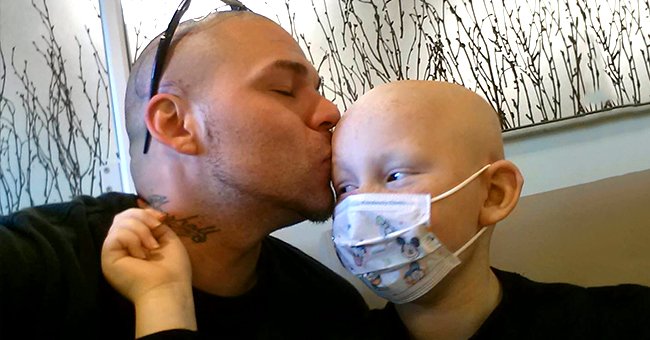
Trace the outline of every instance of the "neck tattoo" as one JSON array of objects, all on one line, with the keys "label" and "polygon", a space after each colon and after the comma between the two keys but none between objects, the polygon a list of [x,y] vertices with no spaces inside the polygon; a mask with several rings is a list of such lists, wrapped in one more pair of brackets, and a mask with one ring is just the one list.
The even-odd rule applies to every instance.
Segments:
[{"label": "neck tattoo", "polygon": [[[195,243],[202,243],[206,241],[208,234],[220,231],[221,230],[213,226],[202,227],[193,222],[200,215],[195,215],[183,218],[178,218],[175,216],[168,214],[162,222],[166,224],[180,237],[188,237]],[[146,198],[152,208],[165,212],[162,206],[170,202],[166,196],[158,195],[152,195]]]}]

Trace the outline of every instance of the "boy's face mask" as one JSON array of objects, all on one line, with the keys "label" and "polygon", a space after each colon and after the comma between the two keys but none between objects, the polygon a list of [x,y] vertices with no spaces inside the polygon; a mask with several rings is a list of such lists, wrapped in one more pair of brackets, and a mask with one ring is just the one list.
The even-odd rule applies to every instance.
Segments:
[{"label": "boy's face mask", "polygon": [[335,209],[333,228],[333,240],[339,259],[345,268],[358,277],[379,296],[398,304],[410,302],[425,294],[439,282],[455,267],[460,263],[458,255],[474,242],[487,228],[482,228],[477,234],[455,253],[451,253],[428,228],[430,221],[430,211],[431,203],[444,199],[466,186],[490,166],[488,164],[454,188],[433,198],[426,194],[385,194],[373,193],[352,195],[342,201]]}]

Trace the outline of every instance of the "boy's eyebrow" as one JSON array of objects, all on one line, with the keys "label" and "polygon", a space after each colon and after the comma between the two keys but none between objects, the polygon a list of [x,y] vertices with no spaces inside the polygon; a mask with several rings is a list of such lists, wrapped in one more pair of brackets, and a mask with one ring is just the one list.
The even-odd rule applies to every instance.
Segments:
[{"label": "boy's eyebrow", "polygon": [[[303,76],[307,76],[309,73],[309,69],[303,64],[295,61],[284,59],[278,59],[273,62],[262,70],[262,74],[263,73],[267,72],[273,69],[283,69],[288,70],[298,75]],[[318,76],[318,81],[316,89],[320,89],[322,79]]]}]

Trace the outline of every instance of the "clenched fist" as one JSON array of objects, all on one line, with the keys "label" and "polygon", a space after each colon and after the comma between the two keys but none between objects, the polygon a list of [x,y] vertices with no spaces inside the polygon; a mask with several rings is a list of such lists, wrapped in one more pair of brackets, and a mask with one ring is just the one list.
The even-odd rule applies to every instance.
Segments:
[{"label": "clenched fist", "polygon": [[109,283],[119,292],[133,302],[136,310],[136,336],[139,337],[167,329],[196,329],[192,292],[191,265],[186,249],[176,234],[163,222],[165,214],[150,208],[133,208],[116,215],[103,245],[102,254],[102,270]]}]

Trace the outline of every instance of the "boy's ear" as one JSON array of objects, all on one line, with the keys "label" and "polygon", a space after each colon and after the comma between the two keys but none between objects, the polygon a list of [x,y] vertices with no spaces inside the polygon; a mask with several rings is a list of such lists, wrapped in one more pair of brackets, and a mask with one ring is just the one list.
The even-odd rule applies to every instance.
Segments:
[{"label": "boy's ear", "polygon": [[507,217],[515,207],[519,199],[523,184],[523,178],[519,170],[514,163],[506,160],[501,160],[492,163],[490,167],[486,170],[488,179],[487,178],[488,191],[487,196],[480,211],[479,222],[481,226],[493,225]]},{"label": "boy's ear", "polygon": [[171,94],[163,93],[159,93],[151,98],[146,109],[145,116],[145,123],[154,140],[171,148],[180,153],[191,155],[195,155],[199,152],[198,127],[194,115],[190,112],[188,103],[182,98]]}]

